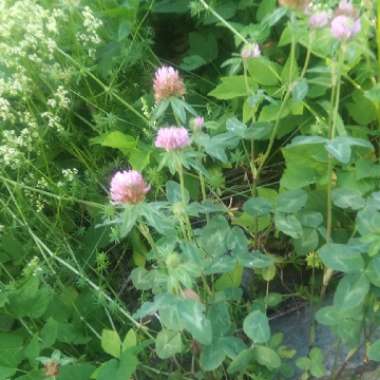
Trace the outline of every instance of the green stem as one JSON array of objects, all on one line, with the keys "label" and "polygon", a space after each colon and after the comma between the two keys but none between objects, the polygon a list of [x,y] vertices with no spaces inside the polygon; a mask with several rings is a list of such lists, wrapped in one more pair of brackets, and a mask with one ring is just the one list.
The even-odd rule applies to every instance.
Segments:
[{"label": "green stem", "polygon": [[[289,77],[286,92],[284,96],[278,113],[276,119],[275,125],[271,134],[268,146],[262,158],[256,173],[256,177],[259,178],[261,174],[263,168],[271,152],[277,133],[281,118],[282,113],[291,94],[292,88],[292,80],[293,70],[295,62],[295,57],[296,39],[292,34],[291,48],[290,53],[291,60],[290,62]],[[292,12],[291,19],[291,23],[293,23],[295,19],[295,16]]]},{"label": "green stem", "polygon": [[[187,202],[186,195],[186,191],[184,179],[183,169],[182,165],[179,161],[177,164],[177,170],[180,182],[180,187],[182,202],[183,208],[185,209]],[[186,227],[186,233],[188,240],[191,240],[192,234],[192,230],[190,221],[185,211],[184,210],[183,216],[184,214],[184,223]]]},{"label": "green stem", "polygon": [[[330,141],[335,138],[337,122],[338,120],[340,98],[341,82],[341,71],[345,53],[344,47],[343,45],[340,53],[338,63],[336,69],[336,78],[335,76],[335,72],[333,72],[332,83],[333,84],[331,100],[331,108],[328,137]],[[331,241],[333,216],[332,215],[332,202],[333,172],[333,158],[329,152],[328,157],[327,180],[328,180],[327,189],[327,210],[326,233],[326,242],[328,243]],[[321,299],[323,299],[326,293],[326,291],[333,275],[333,270],[329,268],[326,268],[324,273],[321,291]]]},{"label": "green stem", "polygon": [[215,17],[226,27],[243,42],[247,44],[248,44],[248,40],[241,34],[229,23],[222,17],[211,7],[203,0],[199,0],[206,10],[208,11]]}]

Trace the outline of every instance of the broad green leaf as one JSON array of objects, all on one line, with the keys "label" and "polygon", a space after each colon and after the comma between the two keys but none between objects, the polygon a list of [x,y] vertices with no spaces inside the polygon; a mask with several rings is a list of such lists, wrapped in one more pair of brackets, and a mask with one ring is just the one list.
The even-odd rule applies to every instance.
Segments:
[{"label": "broad green leaf", "polygon": [[336,159],[346,165],[351,159],[351,155],[352,147],[360,147],[369,150],[373,150],[373,146],[369,141],[357,138],[350,137],[346,136],[339,136],[330,141],[326,144],[326,148],[329,153]]},{"label": "broad green leaf", "polygon": [[120,358],[121,346],[121,341],[119,336],[117,332],[113,330],[104,329],[102,332],[101,342],[101,346],[104,351],[105,352],[116,358]]},{"label": "broad green leaf", "polygon": [[294,100],[296,101],[300,101],[304,100],[308,93],[309,89],[309,87],[306,79],[300,79],[302,80],[298,80],[292,90],[292,95]]},{"label": "broad green leaf", "polygon": [[380,287],[380,256],[375,256],[377,257],[372,258],[366,270],[366,274],[368,278],[372,284],[378,287]]},{"label": "broad green leaf", "polygon": [[310,371],[313,376],[317,378],[321,378],[325,375],[326,371],[324,363],[325,362],[323,353],[320,349],[315,347],[310,351],[310,355],[309,355],[311,362]]},{"label": "broad green leaf", "polygon": [[239,265],[235,265],[235,269],[231,272],[222,274],[215,282],[215,291],[219,291],[230,288],[237,288],[240,286],[243,274],[243,267]]},{"label": "broad green leaf", "polygon": [[23,357],[24,344],[23,340],[20,336],[15,333],[8,333],[2,332],[0,335],[0,366],[4,368],[17,368]]},{"label": "broad green leaf", "polygon": [[244,331],[247,336],[255,343],[265,343],[269,341],[271,334],[269,323],[267,316],[262,312],[258,310],[252,312],[244,319],[243,326]]},{"label": "broad green leaf", "polygon": [[247,254],[241,255],[238,256],[239,261],[244,267],[256,269],[264,269],[270,267],[274,264],[274,258],[268,255],[265,255],[258,251],[252,251]]},{"label": "broad green leaf", "polygon": [[334,298],[334,305],[343,310],[352,309],[357,307],[361,305],[364,301],[369,291],[370,285],[368,280],[365,275],[360,275],[353,274],[347,275],[341,279],[335,293]]},{"label": "broad green leaf", "polygon": [[137,337],[135,331],[132,329],[130,329],[126,335],[123,341],[122,346],[122,351],[125,351],[130,348],[135,347],[137,343]]},{"label": "broad green leaf", "polygon": [[281,365],[281,359],[277,353],[272,349],[268,347],[264,346],[257,346],[259,345],[255,346],[253,350],[254,354],[254,358],[258,361],[257,362],[271,370],[279,368]]},{"label": "broad green leaf", "polygon": [[334,306],[327,306],[318,310],[316,314],[316,319],[320,324],[328,326],[333,326],[338,325],[341,320],[342,315],[341,314],[340,310],[339,310]]},{"label": "broad green leaf", "polygon": [[278,65],[272,62],[264,57],[260,57],[249,60],[248,65],[248,70],[251,78],[258,83],[262,85],[271,86],[278,84],[280,80],[280,76],[278,71]]},{"label": "broad green leaf", "polygon": [[180,99],[176,98],[171,98],[170,102],[175,118],[180,122],[178,123],[185,124],[186,122],[186,111],[184,106],[184,102]]},{"label": "broad green leaf", "polygon": [[374,209],[366,208],[358,213],[356,221],[356,225],[361,236],[365,236],[371,234],[375,235],[380,233],[380,212]]},{"label": "broad green leaf", "polygon": [[[239,97],[247,96],[249,95],[246,83],[245,77],[242,75],[238,76],[221,77],[221,83],[215,89],[208,94],[209,95],[221,100],[226,100],[233,99]],[[252,91],[256,89],[257,85],[250,78],[248,81],[249,86]]]},{"label": "broad green leaf", "polygon": [[222,337],[218,340],[218,344],[220,344],[223,348],[225,352],[225,353],[230,359],[234,360],[241,352],[247,348],[247,347],[243,341],[239,338],[232,336],[224,336],[226,337]]},{"label": "broad green leaf", "polygon": [[131,275],[131,279],[135,288],[141,290],[146,290],[151,289],[154,285],[152,282],[152,277],[151,272],[147,271],[146,269],[142,267],[138,267],[138,268],[133,269]]},{"label": "broad green leaf", "polygon": [[263,198],[257,197],[253,198],[251,198],[247,201],[245,202],[243,206],[243,210],[254,217],[266,215],[270,214],[272,207],[271,203],[267,200]]},{"label": "broad green leaf", "polygon": [[98,144],[102,146],[119,149],[124,153],[128,153],[136,148],[137,142],[133,136],[127,135],[122,132],[118,131],[113,131],[91,139],[91,144]]},{"label": "broad green leaf", "polygon": [[300,239],[303,235],[303,231],[301,223],[299,221],[295,215],[290,215],[280,213],[276,213],[275,216],[275,224],[277,229],[287,235],[295,239]]},{"label": "broad green leaf", "polygon": [[379,103],[380,103],[380,84],[378,83],[375,85],[370,89],[364,92],[364,95],[369,99],[376,105]]},{"label": "broad green leaf", "polygon": [[119,224],[119,228],[120,238],[122,238],[128,235],[136,224],[136,222],[140,215],[140,208],[137,206],[131,205],[127,205],[124,209],[120,215]]},{"label": "broad green leaf", "polygon": [[278,197],[277,203],[276,210],[285,213],[294,213],[300,211],[306,204],[308,197],[307,193],[301,189],[296,190],[292,190],[280,193]]},{"label": "broad green leaf", "polygon": [[60,369],[60,373],[58,379],[61,380],[89,380],[91,376],[94,372],[96,367],[89,363],[74,363],[74,364],[63,366]]},{"label": "broad green leaf", "polygon": [[226,355],[223,346],[217,341],[215,344],[203,347],[200,357],[200,364],[202,368],[206,371],[213,371],[221,365],[224,360]]},{"label": "broad green leaf", "polygon": [[332,198],[333,202],[337,207],[344,208],[350,208],[353,210],[359,210],[365,206],[365,201],[360,192],[356,190],[353,190],[345,188],[335,188],[332,193]]},{"label": "broad green leaf", "polygon": [[162,359],[167,359],[181,352],[183,348],[182,345],[181,333],[168,330],[161,330],[157,336],[155,342],[155,346],[157,355]]},{"label": "broad green leaf", "polygon": [[203,306],[199,302],[191,300],[183,300],[179,305],[179,311],[182,321],[184,328],[189,331],[193,338],[202,344],[207,345],[211,343],[212,339],[212,329],[210,321],[205,317],[203,310]]},{"label": "broad green leaf", "polygon": [[229,311],[228,304],[224,302],[218,302],[220,303],[215,303],[211,305],[208,314],[208,318],[211,322],[212,327],[213,337],[219,337],[227,334],[231,328],[231,321]]},{"label": "broad green leaf", "polygon": [[371,360],[378,362],[380,362],[380,340],[377,340],[377,341],[370,345],[369,349],[368,350],[368,358]]},{"label": "broad green leaf", "polygon": [[229,374],[242,373],[244,373],[249,365],[251,364],[254,358],[254,354],[255,354],[253,350],[249,348],[242,351],[236,356],[230,364],[227,370]]},{"label": "broad green leaf", "polygon": [[0,380],[6,380],[10,379],[12,375],[14,375],[17,371],[17,366],[16,368],[8,367],[0,365]]},{"label": "broad green leaf", "polygon": [[364,261],[360,253],[350,246],[350,245],[331,243],[325,245],[320,249],[319,254],[322,261],[328,268],[338,271],[350,273],[351,272],[357,272],[361,271],[364,267]]}]

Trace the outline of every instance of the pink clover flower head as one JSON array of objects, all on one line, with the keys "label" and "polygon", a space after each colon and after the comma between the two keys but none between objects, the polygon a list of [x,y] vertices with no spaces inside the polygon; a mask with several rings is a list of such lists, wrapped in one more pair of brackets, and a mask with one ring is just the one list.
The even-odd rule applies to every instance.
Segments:
[{"label": "pink clover flower head", "polygon": [[183,81],[179,74],[179,72],[172,67],[168,66],[162,66],[156,71],[153,85],[154,89],[154,93],[156,104],[172,96],[183,96],[185,93],[185,86]]},{"label": "pink clover flower head", "polygon": [[244,46],[241,52],[241,57],[244,59],[256,58],[261,56],[261,51],[259,45],[255,43],[249,43]]},{"label": "pink clover flower head", "polygon": [[167,151],[171,151],[178,150],[190,145],[190,138],[187,130],[183,127],[168,127],[166,128],[160,128],[156,137],[155,144],[156,148],[161,148]]},{"label": "pink clover flower head", "polygon": [[150,186],[146,184],[143,177],[140,172],[133,170],[124,171],[126,170],[116,172],[111,181],[110,188],[111,198],[114,203],[122,204],[124,203],[131,204],[135,204],[140,202],[144,200],[146,193],[150,190]]},{"label": "pink clover flower head", "polygon": [[358,16],[358,11],[354,6],[350,0],[341,0],[335,13],[338,17],[338,15],[343,15],[348,16],[353,18],[357,18]]},{"label": "pink clover flower head", "polygon": [[311,15],[309,19],[309,26],[314,29],[324,28],[325,27],[329,24],[331,16],[330,12],[326,11],[320,11]]},{"label": "pink clover flower head", "polygon": [[344,15],[338,15],[332,20],[331,25],[331,33],[333,37],[339,40],[347,40],[353,38],[356,34],[360,32],[361,28],[361,22],[359,18],[356,20],[348,16]]},{"label": "pink clover flower head", "polygon": [[200,116],[197,116],[193,121],[193,125],[194,129],[201,129],[204,125],[205,122],[204,117]]}]

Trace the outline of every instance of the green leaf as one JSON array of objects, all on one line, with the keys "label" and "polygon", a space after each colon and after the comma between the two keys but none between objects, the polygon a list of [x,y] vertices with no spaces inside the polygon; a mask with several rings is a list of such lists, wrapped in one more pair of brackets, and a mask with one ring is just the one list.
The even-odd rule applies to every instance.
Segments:
[{"label": "green leaf", "polygon": [[180,68],[187,71],[193,71],[207,64],[206,60],[202,57],[196,54],[191,54],[193,55],[188,55],[184,57],[181,64],[180,63]]},{"label": "green leaf", "polygon": [[356,221],[356,225],[360,234],[364,236],[371,234],[376,235],[380,233],[380,212],[374,209],[365,208],[358,213]]},{"label": "green leaf", "polygon": [[339,310],[334,306],[328,306],[326,307],[320,308],[316,314],[316,319],[320,324],[328,326],[334,326],[338,325],[341,320],[342,315],[341,314],[340,310]]},{"label": "green leaf", "polygon": [[280,81],[280,76],[278,71],[278,65],[272,62],[264,57],[260,57],[258,58],[250,59],[248,63],[248,70],[251,78],[258,83],[262,85],[268,86],[272,86],[277,85]]},{"label": "green leaf", "polygon": [[13,375],[17,372],[17,368],[7,367],[0,365],[0,380],[6,380],[10,379],[12,375]]},{"label": "green leaf", "polygon": [[89,380],[91,376],[94,372],[96,367],[89,363],[74,363],[74,364],[63,366],[60,369],[60,373],[58,378],[56,379],[61,380]]},{"label": "green leaf", "polygon": [[243,206],[243,210],[254,217],[267,215],[270,214],[271,210],[272,210],[272,206],[270,202],[263,198],[257,197],[253,198],[251,198],[247,201],[245,202]]},{"label": "green leaf", "polygon": [[258,251],[254,251],[244,255],[242,254],[238,255],[239,262],[245,267],[249,268],[258,269],[263,269],[271,267],[274,263],[274,258],[268,255],[265,255]]},{"label": "green leaf", "polygon": [[92,144],[98,144],[102,146],[118,149],[124,153],[128,153],[136,148],[137,142],[133,136],[127,135],[122,132],[118,131],[114,131],[112,132],[106,133],[100,136],[93,138],[90,140]]},{"label": "green leaf", "polygon": [[378,83],[377,83],[370,89],[364,92],[364,95],[376,105],[380,102],[380,84]]},{"label": "green leaf", "polygon": [[299,221],[295,215],[289,215],[278,213],[276,213],[275,218],[275,224],[277,229],[287,235],[295,239],[300,239],[303,235],[303,231],[301,223]]},{"label": "green leaf", "polygon": [[119,222],[119,228],[120,238],[123,238],[129,234],[135,225],[138,218],[139,218],[140,214],[140,209],[138,206],[132,205],[126,205],[124,209],[120,215]]},{"label": "green leaf", "polygon": [[137,343],[137,338],[136,334],[133,329],[130,329],[126,335],[122,344],[122,350],[123,352],[130,348],[135,347]]},{"label": "green leaf", "polygon": [[338,271],[350,273],[351,272],[357,272],[361,271],[364,267],[364,261],[360,253],[351,246],[343,244],[329,243],[321,248],[319,252],[320,257],[323,263],[329,268]]},{"label": "green leaf", "polygon": [[242,351],[241,351],[233,360],[227,369],[228,373],[232,375],[239,372],[240,373],[244,373],[249,366],[252,362],[254,358],[254,351],[251,349],[246,349]]},{"label": "green leaf", "polygon": [[270,370],[276,369],[280,367],[281,365],[281,359],[277,353],[272,349],[268,347],[264,346],[255,346],[253,350],[254,354],[254,358],[256,359],[258,363],[266,367]]},{"label": "green leaf", "polygon": [[292,190],[280,193],[278,197],[277,203],[276,210],[285,213],[295,213],[299,211],[306,205],[308,197],[307,193],[301,189],[296,190]]},{"label": "green leaf", "polygon": [[360,275],[353,274],[347,275],[341,279],[335,293],[334,298],[334,305],[343,310],[352,309],[357,307],[361,305],[364,301],[369,291],[370,285],[368,280],[365,275]]},{"label": "green leaf", "polygon": [[[193,32],[189,33],[189,45],[190,47],[187,53],[187,56],[199,56],[203,60],[204,64],[208,63],[212,61],[217,58],[218,52],[218,46],[216,37],[214,33],[205,31],[199,32]],[[203,65],[197,66],[199,67]]]},{"label": "green leaf", "polygon": [[111,379],[116,380],[124,380],[128,379],[132,376],[136,369],[139,362],[136,356],[129,350],[121,354],[120,360],[112,359],[104,363],[98,370],[96,380],[107,380]]},{"label": "green leaf", "polygon": [[366,274],[368,278],[372,284],[378,287],[380,287],[380,256],[377,256],[372,259],[371,260],[366,270]]},{"label": "green leaf", "polygon": [[325,375],[326,371],[326,369],[324,363],[324,358],[323,353],[319,348],[315,347],[310,351],[310,359],[311,361],[310,372],[314,377],[319,378]]},{"label": "green leaf", "polygon": [[380,340],[377,340],[377,341],[370,345],[369,349],[368,350],[368,358],[371,360],[378,362],[380,362]]},{"label": "green leaf", "polygon": [[121,341],[119,336],[117,332],[113,330],[104,329],[102,332],[101,342],[101,346],[104,351],[105,352],[116,358],[120,358],[121,346]]},{"label": "green leaf", "polygon": [[231,272],[222,274],[215,282],[215,291],[219,291],[230,288],[237,288],[240,286],[243,274],[243,270],[242,266],[238,265],[235,265],[235,269]]},{"label": "green leaf", "polygon": [[178,353],[182,352],[182,344],[181,333],[168,330],[161,330],[157,336],[155,342],[155,346],[157,355],[162,359],[167,359],[173,356]]},{"label": "green leaf", "polygon": [[[215,89],[208,94],[209,95],[221,100],[226,100],[233,99],[239,97],[248,96],[247,88],[245,78],[242,74],[241,76],[237,76],[221,77],[221,83]],[[252,91],[256,89],[257,85],[249,78],[248,83]]]},{"label": "green leaf", "polygon": [[[171,180],[169,180],[166,184],[166,195],[169,202],[173,203],[182,202],[182,197],[180,184]],[[190,195],[187,189],[185,189],[185,203],[188,203],[190,199]]]},{"label": "green leaf", "polygon": [[365,206],[365,201],[360,192],[356,190],[353,190],[345,188],[335,188],[332,193],[332,198],[333,202],[336,206],[344,209],[349,208],[353,210],[359,210]]},{"label": "green leaf", "polygon": [[154,285],[152,282],[152,277],[149,271],[142,267],[138,267],[138,268],[133,269],[131,275],[131,279],[135,288],[141,290],[147,290],[151,289]]},{"label": "green leaf", "polygon": [[295,101],[300,101],[304,100],[308,93],[309,89],[309,87],[306,79],[300,79],[302,80],[298,80],[292,90],[292,96]]},{"label": "green leaf", "polygon": [[186,122],[186,111],[184,106],[184,102],[180,99],[176,98],[171,98],[170,103],[174,114],[176,119],[179,120],[180,123],[185,124]]},{"label": "green leaf", "polygon": [[[23,340],[20,336],[15,333],[0,333],[0,366],[4,368],[16,368],[21,361],[23,356],[24,345]],[[6,369],[3,370],[6,371]]]},{"label": "green leaf", "polygon": [[361,139],[350,137],[345,136],[341,136],[334,139],[326,143],[326,150],[336,159],[344,164],[346,164],[350,161],[352,148],[354,146],[363,148],[369,150],[373,150],[372,144],[368,141]]},{"label": "green leaf", "polygon": [[224,360],[226,355],[224,351],[224,347],[217,341],[215,344],[208,346],[203,347],[200,357],[200,364],[202,368],[206,371],[213,371],[221,365]]},{"label": "green leaf", "polygon": [[244,319],[243,326],[244,331],[247,336],[255,343],[265,343],[269,341],[271,334],[269,323],[267,316],[262,312],[258,310],[252,312]]},{"label": "green leaf", "polygon": [[203,306],[199,302],[191,300],[183,300],[179,305],[179,311],[182,321],[184,328],[189,331],[192,337],[202,344],[207,345],[211,343],[212,339],[212,330],[210,321],[206,318],[203,312]]},{"label": "green leaf", "polygon": [[215,303],[211,305],[208,313],[208,318],[211,322],[212,327],[213,337],[219,337],[227,334],[231,328],[231,322],[228,305],[224,302],[218,302],[220,303]]}]

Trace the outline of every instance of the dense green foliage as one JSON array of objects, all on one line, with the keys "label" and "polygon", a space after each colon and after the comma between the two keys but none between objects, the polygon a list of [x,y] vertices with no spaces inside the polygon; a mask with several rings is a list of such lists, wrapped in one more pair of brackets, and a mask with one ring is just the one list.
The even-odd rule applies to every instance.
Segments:
[{"label": "dense green foliage", "polygon": [[[328,326],[337,338],[337,349],[345,345],[350,351],[347,361],[363,346],[368,360],[380,362],[380,342],[372,337],[380,321],[380,60],[376,52],[380,46],[380,27],[376,24],[380,1],[354,1],[361,21],[361,32],[343,40],[333,38],[330,27],[311,28],[308,16],[292,1],[260,0],[92,0],[2,0],[0,10],[0,379],[37,380],[53,377],[60,380],[157,379],[247,379],[266,380],[323,378],[326,374],[324,353],[315,343],[316,324]],[[310,353],[304,357],[285,344],[284,334],[271,328],[270,318],[290,306],[310,304],[316,321],[310,328]],[[130,169],[140,171],[151,188],[142,202],[116,204],[110,200],[110,180],[117,171]],[[176,67],[184,80],[186,95],[155,100],[153,86],[155,71],[164,64]],[[185,126],[192,140],[185,148],[167,151],[156,147],[154,142],[159,129],[168,125]],[[262,53],[246,58],[241,51],[257,43]],[[323,1],[316,6],[328,10],[338,7],[338,1]],[[205,124],[196,128],[197,116],[205,117]]]}]

